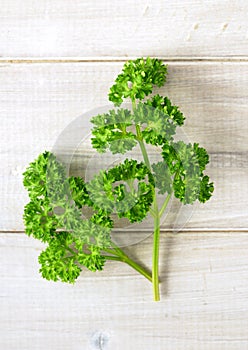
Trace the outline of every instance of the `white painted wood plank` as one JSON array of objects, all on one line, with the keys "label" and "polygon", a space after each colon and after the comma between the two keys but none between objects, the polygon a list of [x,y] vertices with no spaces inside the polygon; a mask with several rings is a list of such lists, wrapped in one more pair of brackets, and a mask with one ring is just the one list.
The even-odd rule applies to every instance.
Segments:
[{"label": "white painted wood plank", "polygon": [[209,0],[205,1],[197,0],[173,0],[168,1],[158,0],[128,0],[123,3],[117,0],[73,0],[53,1],[45,0],[37,2],[30,0],[23,1],[17,0],[2,0],[0,18],[1,27],[0,36],[0,57],[96,57],[125,57],[145,55],[167,57],[227,57],[238,56],[243,57],[248,55],[247,34],[248,4],[246,0],[227,1],[221,0]]},{"label": "white painted wood plank", "polygon": [[[0,113],[1,117],[0,140],[1,211],[0,230],[23,230],[22,219],[22,210],[27,197],[22,185],[22,173],[27,165],[42,151],[52,148],[60,133],[79,115],[94,108],[108,104],[107,93],[116,75],[122,67],[122,63],[97,63],[51,64],[0,64]],[[247,111],[248,107],[247,91],[248,81],[248,64],[220,63],[191,63],[170,63],[168,84],[160,92],[169,96],[175,104],[179,105],[187,117],[185,130],[190,139],[201,143],[213,155],[209,170],[216,185],[216,189],[213,199],[204,206],[198,206],[186,228],[242,228],[248,228],[248,217],[247,213],[248,195],[247,167],[248,131]]]},{"label": "white painted wood plank", "polygon": [[[158,303],[152,302],[151,285],[126,265],[110,261],[103,272],[95,273],[85,271],[74,285],[50,282],[42,279],[38,272],[37,257],[43,247],[39,242],[20,234],[0,234],[0,276],[1,280],[0,293],[0,348],[7,350],[41,350],[45,349],[64,350],[94,349],[167,350],[227,350],[246,349],[248,345],[248,305],[247,301],[248,285],[248,233],[205,233],[185,233],[177,235],[162,236],[161,255],[161,284],[162,300]],[[135,256],[147,266],[151,264],[151,238],[127,249],[130,255]]]}]

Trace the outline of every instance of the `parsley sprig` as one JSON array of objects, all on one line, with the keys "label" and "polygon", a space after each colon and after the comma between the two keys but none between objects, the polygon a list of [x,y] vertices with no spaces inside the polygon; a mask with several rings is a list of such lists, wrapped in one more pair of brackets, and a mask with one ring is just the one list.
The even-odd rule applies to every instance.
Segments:
[{"label": "parsley sprig", "polygon": [[[47,249],[40,254],[39,259],[41,266],[40,271],[43,277],[49,280],[73,283],[79,275],[84,267],[92,271],[102,270],[106,260],[113,260],[122,261],[128,264],[151,281],[152,279],[150,273],[129,258],[111,239],[111,231],[113,227],[113,221],[110,215],[114,213],[115,205],[121,202],[121,197],[126,190],[124,184],[120,189],[120,185],[111,186],[116,182],[122,179],[146,179],[147,175],[150,176],[150,182],[140,181],[138,191],[131,194],[135,200],[135,204],[118,212],[119,217],[127,217],[132,222],[138,221],[145,217],[152,201],[154,188],[151,175],[145,165],[132,160],[126,160],[123,164],[96,175],[94,179],[86,184],[82,178],[72,176],[67,179],[64,165],[50,152],[45,152],[29,165],[24,174],[24,185],[29,192],[30,202],[24,207],[24,220],[26,234],[40,240],[48,245]],[[87,207],[92,209],[92,214],[89,218],[83,215]]]},{"label": "parsley sprig", "polygon": [[[24,220],[27,234],[46,243],[48,247],[39,255],[40,271],[43,277],[50,280],[74,283],[84,267],[92,271],[102,270],[107,260],[125,262],[153,283],[154,300],[160,300],[159,285],[159,258],[160,224],[161,218],[173,196],[184,204],[192,204],[197,200],[203,203],[210,199],[214,188],[213,184],[204,173],[209,157],[205,149],[197,143],[193,144],[175,140],[176,129],[184,124],[185,117],[178,107],[172,104],[169,98],[157,94],[152,96],[153,87],[162,87],[166,82],[167,67],[161,60],[149,58],[141,58],[125,63],[122,71],[117,77],[114,85],[110,88],[109,99],[116,106],[107,113],[97,115],[92,118],[92,146],[100,153],[104,153],[108,150],[114,154],[123,154],[139,148],[143,161],[127,158],[121,163],[107,170],[102,170],[86,183],[82,177],[66,176],[64,165],[51,152],[45,152],[29,165],[24,174],[24,185],[28,191],[30,199],[24,210]],[[131,223],[143,221],[149,214],[154,219],[152,274],[133,260],[119,247],[114,243],[111,234],[115,226],[116,217],[128,219]],[[162,159],[152,164],[146,144],[159,151]],[[120,107],[125,98],[132,101],[132,109]],[[163,204],[159,207],[158,199],[161,195],[165,196]]]}]

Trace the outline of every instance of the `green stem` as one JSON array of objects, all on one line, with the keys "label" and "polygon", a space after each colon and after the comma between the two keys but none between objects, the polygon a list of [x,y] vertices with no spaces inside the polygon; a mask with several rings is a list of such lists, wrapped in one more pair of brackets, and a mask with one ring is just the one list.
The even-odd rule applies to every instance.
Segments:
[{"label": "green stem", "polygon": [[[142,133],[140,127],[140,125],[136,124],[135,123],[136,131],[136,138],[140,146],[141,150],[145,163],[149,169],[150,171],[151,169],[151,167],[148,155],[146,150],[145,145],[143,141]],[[132,99],[132,103],[133,113],[136,109],[136,103],[135,99]]]},{"label": "green stem", "polygon": [[[152,268],[152,272],[153,294],[155,302],[160,300],[159,285],[159,272],[158,274],[159,266],[159,256],[160,234],[160,213],[158,209],[157,198],[156,193],[154,190],[154,195],[153,208],[151,209],[151,213],[154,219],[154,225],[153,248],[153,256],[152,261],[153,259]],[[147,152],[143,141],[143,140],[139,138],[142,137],[139,126],[137,125],[136,124],[137,137],[145,163],[151,172],[151,167]],[[160,208],[164,210],[166,209],[164,208]],[[169,202],[169,197],[168,200]],[[166,205],[168,204],[167,202]]]},{"label": "green stem", "polygon": [[[153,296],[155,301],[160,301],[159,282],[159,257],[160,235],[160,218],[169,202],[170,195],[168,195],[160,211],[159,212],[157,198],[155,190],[154,193],[154,197],[153,206],[150,211],[154,219],[154,227],[153,246],[152,269]],[[139,144],[143,157],[144,161],[146,165],[150,171],[152,170],[151,166],[145,145],[140,127],[140,125],[136,124],[136,138]],[[133,112],[136,108],[135,98],[132,102]]]},{"label": "green stem", "polygon": [[104,257],[108,260],[121,261],[122,261],[119,257],[106,255],[101,255]]},{"label": "green stem", "polygon": [[156,214],[153,208],[150,208],[149,213],[150,211],[150,213],[153,217],[154,219],[156,215]]},{"label": "green stem", "polygon": [[144,159],[144,161],[149,170],[151,171],[151,167],[149,159],[144,142],[143,141],[141,130],[139,125],[137,123],[136,126],[136,130],[137,136],[137,140],[140,146],[141,151]]},{"label": "green stem", "polygon": [[126,181],[130,189],[132,195],[133,194],[135,193],[134,184],[134,179],[130,179],[126,180]]},{"label": "green stem", "polygon": [[152,282],[152,277],[149,272],[148,272],[142,267],[138,264],[129,258],[123,258],[123,261],[129,265],[131,267],[141,274],[151,282]]},{"label": "green stem", "polygon": [[114,249],[108,248],[104,248],[103,250],[108,253],[112,254],[113,255],[117,255]]},{"label": "green stem", "polygon": [[136,103],[135,98],[130,100],[132,100],[132,106],[134,112],[136,109]]},{"label": "green stem", "polygon": [[159,286],[159,253],[160,233],[160,220],[159,215],[157,215],[154,220],[154,228],[153,247],[153,256],[152,269],[152,273],[153,291],[154,301],[159,301],[160,299]]},{"label": "green stem", "polygon": [[111,249],[105,248],[104,251],[106,251],[108,253],[115,255],[113,258],[108,256],[108,258],[114,260],[118,260],[124,262],[134,269],[146,278],[151,282],[152,282],[152,277],[150,273],[145,269],[137,263],[135,262],[129,257],[117,246],[112,242],[112,245],[113,249]]},{"label": "green stem", "polygon": [[159,215],[160,219],[163,214],[168,204],[171,197],[171,194],[168,194],[159,212]]}]

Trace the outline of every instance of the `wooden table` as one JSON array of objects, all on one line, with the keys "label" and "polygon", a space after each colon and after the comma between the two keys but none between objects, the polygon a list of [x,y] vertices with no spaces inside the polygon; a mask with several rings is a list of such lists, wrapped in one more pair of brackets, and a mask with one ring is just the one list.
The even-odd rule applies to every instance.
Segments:
[{"label": "wooden table", "polygon": [[[248,4],[247,0],[227,1],[223,0],[125,1],[112,0],[36,1],[2,0],[0,14],[0,67],[1,155],[0,279],[0,350],[79,350],[84,349],[137,350],[248,350],[248,116]],[[102,273],[84,272],[75,285],[49,282],[40,278],[37,258],[43,246],[40,242],[26,236],[23,232],[22,214],[27,195],[22,185],[22,173],[29,162],[45,149],[50,150],[65,127],[78,116],[90,109],[106,105],[108,90],[126,59],[149,56],[162,58],[168,65],[168,82],[161,92],[168,95],[187,117],[185,130],[189,138],[201,143],[210,152],[211,160],[208,171],[216,185],[213,198],[206,205],[197,205],[191,218],[177,234],[165,224],[161,242],[161,303],[152,302],[151,285],[124,264],[110,262]],[[137,258],[147,266],[151,265],[151,236],[144,241],[126,248],[130,255]]]}]

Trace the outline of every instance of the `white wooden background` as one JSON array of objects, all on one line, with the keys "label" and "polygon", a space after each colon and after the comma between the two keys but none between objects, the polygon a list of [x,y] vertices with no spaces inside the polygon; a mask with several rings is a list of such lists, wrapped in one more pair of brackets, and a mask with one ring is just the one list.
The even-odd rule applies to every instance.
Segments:
[{"label": "white wooden background", "polygon": [[[53,0],[2,0],[0,8],[0,145],[1,209],[0,224],[0,350],[78,350],[82,349],[141,350],[243,350],[248,349],[248,121],[248,2],[244,0],[152,0],[121,1],[115,0]],[[212,154],[208,171],[216,186],[213,198],[206,205],[197,205],[191,218],[179,234],[163,232],[161,250],[162,302],[153,303],[150,285],[126,266],[111,261],[101,273],[84,272],[74,286],[45,281],[39,276],[37,258],[43,245],[23,234],[22,212],[27,196],[22,185],[22,173],[29,162],[45,149],[51,149],[58,136],[69,123],[84,112],[107,104],[107,92],[126,59],[149,55],[162,58],[169,66],[168,84],[160,92],[168,95],[183,111],[187,117],[185,129],[190,138],[200,142]],[[147,266],[151,265],[151,237],[137,245],[126,248],[130,255],[140,260]]]}]

